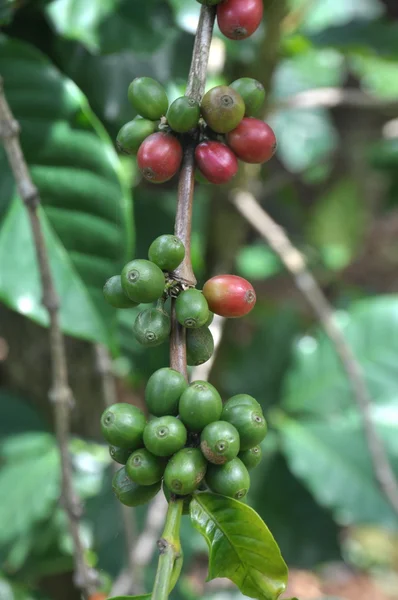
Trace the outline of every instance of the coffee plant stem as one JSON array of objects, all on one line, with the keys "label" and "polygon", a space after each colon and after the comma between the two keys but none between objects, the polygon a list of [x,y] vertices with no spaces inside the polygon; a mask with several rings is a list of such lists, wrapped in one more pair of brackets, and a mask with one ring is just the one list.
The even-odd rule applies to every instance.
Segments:
[{"label": "coffee plant stem", "polygon": [[287,269],[292,275],[295,283],[315,313],[332,343],[345,371],[351,386],[352,392],[362,418],[369,453],[372,461],[374,474],[380,489],[394,510],[398,515],[398,484],[382,442],[374,425],[371,412],[372,402],[363,374],[362,369],[348,342],[334,318],[334,311],[328,302],[316,280],[306,265],[305,257],[293,246],[283,229],[265,212],[252,193],[238,189],[230,197],[232,202],[240,213],[263,238],[280,258]]},{"label": "coffee plant stem", "polygon": [[86,599],[97,589],[97,573],[86,564],[83,543],[80,536],[79,525],[82,510],[79,500],[74,491],[72,477],[72,470],[69,452],[70,412],[74,402],[72,392],[69,386],[65,345],[59,318],[59,301],[51,271],[49,257],[39,215],[40,199],[39,193],[31,178],[19,141],[19,124],[14,118],[5,96],[3,86],[3,81],[0,76],[0,134],[15,180],[19,194],[27,210],[35,247],[42,288],[42,303],[48,313],[52,377],[52,384],[48,397],[54,408],[54,426],[59,448],[61,465],[62,485],[61,499],[68,518],[70,532],[73,540],[75,569],[75,582]]},{"label": "coffee plant stem", "polygon": [[158,542],[158,547],[160,552],[160,556],[152,596],[152,600],[167,600],[170,590],[173,584],[172,580],[178,578],[179,573],[176,573],[177,577],[173,579],[173,571],[177,566],[177,561],[181,559],[180,529],[183,506],[184,499],[172,499],[169,503],[164,530],[161,538]]}]

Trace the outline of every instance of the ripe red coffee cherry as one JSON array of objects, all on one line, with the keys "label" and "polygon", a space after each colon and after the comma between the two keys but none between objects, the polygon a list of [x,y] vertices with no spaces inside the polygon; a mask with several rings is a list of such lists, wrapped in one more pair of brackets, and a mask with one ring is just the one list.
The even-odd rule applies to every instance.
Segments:
[{"label": "ripe red coffee cherry", "polygon": [[217,6],[217,17],[218,25],[221,31],[227,38],[235,40],[240,40],[250,37],[257,29],[261,22],[263,14],[263,0],[227,0]]},{"label": "ripe red coffee cherry", "polygon": [[182,148],[180,143],[173,135],[163,132],[159,132],[151,135],[145,139],[138,150],[137,159],[138,166],[145,179],[154,183],[162,183],[167,181],[173,177],[177,172],[180,166],[182,158]]},{"label": "ripe red coffee cherry", "polygon": [[263,163],[271,159],[276,150],[277,144],[276,138],[274,132],[268,124],[260,120],[253,118],[244,118],[234,130],[228,133],[226,137],[228,145],[240,159],[248,163]]},{"label": "ripe red coffee cherry", "polygon": [[234,153],[223,143],[215,141],[206,141],[201,143],[196,147],[195,154],[196,163],[203,176],[210,182],[214,184],[221,184],[226,183],[234,177],[238,169],[238,162]]},{"label": "ripe red coffee cherry", "polygon": [[207,301],[211,311],[221,316],[230,318],[241,317],[247,314],[254,308],[256,300],[256,294],[251,284],[246,280],[238,276],[232,275],[219,275],[212,278],[206,282],[203,288],[203,294]]}]

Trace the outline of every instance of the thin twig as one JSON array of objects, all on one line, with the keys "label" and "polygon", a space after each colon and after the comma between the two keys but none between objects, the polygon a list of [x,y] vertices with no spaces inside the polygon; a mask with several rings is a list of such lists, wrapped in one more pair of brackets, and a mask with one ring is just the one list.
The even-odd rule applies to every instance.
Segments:
[{"label": "thin twig", "polygon": [[27,209],[35,247],[42,288],[42,304],[48,312],[52,377],[52,386],[48,396],[54,407],[55,431],[59,447],[62,478],[62,487],[61,498],[67,515],[74,548],[75,576],[75,585],[79,587],[86,598],[96,590],[97,574],[93,569],[89,568],[85,560],[84,547],[80,534],[79,525],[82,510],[79,500],[74,491],[72,477],[72,469],[68,446],[70,431],[70,412],[73,405],[73,398],[68,379],[65,345],[59,319],[59,301],[54,284],[45,240],[38,212],[40,204],[40,198],[38,190],[33,183],[19,141],[19,124],[14,118],[5,96],[3,86],[3,81],[0,76],[0,134],[15,180],[19,194]]},{"label": "thin twig", "polygon": [[326,88],[311,89],[300,92],[293,96],[274,101],[269,108],[270,112],[276,112],[280,110],[287,109],[334,108],[340,106],[347,106],[364,109],[398,112],[398,104],[397,100],[378,98],[370,95],[358,89],[350,88],[346,88],[324,87]]},{"label": "thin twig", "polygon": [[[95,345],[96,368],[99,374],[103,401],[105,407],[108,407],[118,402],[116,384],[112,369],[112,363],[110,354],[107,348],[99,343]],[[135,565],[132,559],[132,549],[134,546],[136,536],[135,531],[135,513],[133,509],[120,503],[120,508],[122,519],[129,567],[126,571],[127,574],[125,594],[130,593],[138,593],[141,591],[136,581],[134,569]],[[114,472],[117,472],[121,466],[114,461],[112,465]]]},{"label": "thin twig", "polygon": [[319,319],[336,350],[351,386],[354,397],[363,420],[364,429],[375,476],[381,490],[393,509],[398,515],[398,485],[382,443],[372,421],[372,401],[367,388],[361,367],[341,330],[334,320],[334,312],[315,279],[308,269],[304,257],[292,244],[284,231],[264,210],[250,192],[238,190],[231,195],[231,201],[242,215],[263,238],[280,258],[292,276],[296,285],[313,309]]}]

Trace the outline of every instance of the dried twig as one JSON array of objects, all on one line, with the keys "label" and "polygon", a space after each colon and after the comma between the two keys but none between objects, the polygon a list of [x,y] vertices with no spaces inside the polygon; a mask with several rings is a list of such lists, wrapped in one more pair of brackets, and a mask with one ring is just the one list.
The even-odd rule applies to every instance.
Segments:
[{"label": "dried twig", "polygon": [[68,381],[67,364],[64,340],[59,321],[59,302],[50,268],[49,258],[38,212],[40,201],[39,193],[32,181],[19,141],[19,125],[13,116],[4,94],[3,81],[0,76],[0,134],[15,180],[19,194],[27,209],[33,236],[42,287],[42,303],[48,312],[52,377],[52,386],[48,396],[54,407],[55,432],[57,437],[60,455],[62,478],[62,501],[67,515],[74,546],[75,576],[75,584],[79,587],[86,598],[96,590],[97,574],[85,564],[84,547],[79,530],[79,522],[82,510],[80,503],[73,489],[72,469],[68,446],[70,430],[70,412],[73,405],[73,397]]},{"label": "dried twig", "polygon": [[372,403],[364,378],[361,367],[341,330],[335,322],[333,311],[315,279],[307,267],[304,256],[293,246],[283,229],[268,215],[250,192],[242,191],[235,191],[231,196],[231,201],[242,215],[263,238],[280,258],[292,276],[296,285],[313,309],[319,319],[336,350],[351,386],[353,394],[363,420],[364,429],[376,479],[381,490],[393,509],[398,515],[398,485],[388,459],[381,440],[374,426],[371,413]]}]

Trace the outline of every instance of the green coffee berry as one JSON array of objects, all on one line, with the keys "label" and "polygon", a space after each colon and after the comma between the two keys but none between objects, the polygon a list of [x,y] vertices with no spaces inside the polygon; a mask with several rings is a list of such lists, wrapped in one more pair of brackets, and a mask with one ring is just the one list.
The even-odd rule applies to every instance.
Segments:
[{"label": "green coffee berry", "polygon": [[151,485],[161,480],[165,469],[166,464],[165,460],[155,456],[149,452],[146,448],[142,448],[132,453],[126,464],[126,471],[131,480],[137,484],[146,486]]},{"label": "green coffee berry", "polygon": [[188,386],[184,376],[179,372],[170,368],[161,368],[154,372],[149,379],[145,391],[145,400],[150,413],[157,417],[169,415],[178,415],[178,406],[179,400],[183,392]]},{"label": "green coffee berry", "polygon": [[190,366],[198,366],[208,361],[214,353],[214,342],[213,337],[208,327],[201,327],[197,329],[188,329],[186,335],[187,359],[187,364]]},{"label": "green coffee berry", "polygon": [[134,335],[139,343],[148,347],[154,347],[161,344],[167,340],[171,330],[171,323],[169,315],[162,310],[151,308],[140,312],[135,321],[133,328]]},{"label": "green coffee berry", "polygon": [[130,308],[138,306],[138,303],[131,300],[124,292],[121,283],[121,277],[117,275],[107,280],[103,289],[104,296],[107,303],[116,308],[124,309],[125,308]]},{"label": "green coffee berry", "polygon": [[168,463],[164,475],[164,481],[166,485],[172,493],[180,495],[186,495],[190,494],[197,488],[204,477],[206,472],[207,463],[200,450],[196,448],[185,448],[174,454]]},{"label": "green coffee berry", "polygon": [[140,486],[133,482],[128,476],[126,471],[126,467],[122,467],[119,471],[116,472],[113,478],[112,483],[113,492],[121,503],[129,507],[133,507],[145,504],[151,500],[157,494],[160,489],[161,481],[149,486]]},{"label": "green coffee berry", "polygon": [[252,448],[242,451],[238,454],[238,458],[243,462],[248,470],[254,469],[261,462],[262,454],[262,450],[260,445],[257,445]]},{"label": "green coffee berry", "polygon": [[204,96],[202,101],[201,108],[202,116],[211,129],[218,133],[227,133],[236,128],[244,116],[245,110],[245,105],[242,98],[233,88],[225,86],[218,86],[208,91]]},{"label": "green coffee berry", "polygon": [[179,133],[187,132],[198,126],[200,115],[200,108],[199,103],[192,98],[184,96],[176,99],[171,105],[167,113],[167,120],[171,129]]},{"label": "green coffee berry", "polygon": [[156,264],[161,270],[170,272],[175,270],[182,262],[185,256],[185,249],[184,245],[180,239],[173,235],[161,235],[153,241],[149,249],[148,254],[149,260]]},{"label": "green coffee berry", "polygon": [[206,482],[212,491],[218,494],[234,498],[241,501],[246,495],[250,486],[250,477],[246,467],[239,458],[235,458],[223,465],[217,465],[209,464],[206,475]]},{"label": "green coffee berry", "polygon": [[168,107],[168,100],[166,92],[162,85],[154,79],[147,77],[138,77],[131,82],[128,89],[128,99],[139,115],[149,120],[156,121],[166,114]]},{"label": "green coffee berry", "polygon": [[227,402],[222,412],[221,419],[231,423],[238,430],[240,438],[240,446],[241,450],[246,450],[258,444],[265,438],[267,431],[267,425],[261,409],[249,404],[238,404],[231,409]]},{"label": "green coffee berry", "polygon": [[133,301],[139,303],[150,303],[155,301],[161,297],[163,293],[165,285],[165,278],[161,269],[151,261],[140,259],[135,259],[125,265],[122,271],[121,278],[121,284],[125,294]]},{"label": "green coffee berry", "polygon": [[240,446],[240,441],[239,434],[235,427],[229,423],[224,421],[216,421],[207,425],[203,430],[201,434],[201,443],[200,445],[202,452],[208,461],[215,464],[223,464],[235,458],[238,454]]},{"label": "green coffee berry", "polygon": [[178,419],[172,416],[163,416],[149,421],[144,430],[143,437],[145,447],[153,454],[157,456],[166,457],[170,456],[185,446],[187,439],[187,432],[183,423]]},{"label": "green coffee berry", "polygon": [[245,117],[251,117],[256,116],[263,105],[265,100],[265,90],[263,85],[258,81],[252,78],[246,77],[237,80],[230,84],[230,87],[240,94],[245,104]]},{"label": "green coffee berry", "polygon": [[141,144],[146,138],[157,130],[157,122],[151,121],[138,116],[137,117],[123,126],[117,135],[116,142],[117,149],[121,152],[129,155],[136,154]]},{"label": "green coffee berry", "polygon": [[209,317],[209,311],[207,302],[201,291],[194,289],[189,289],[180,293],[176,301],[175,307],[177,320],[186,328],[196,328],[201,327],[205,324]]},{"label": "green coffee berry", "polygon": [[182,421],[190,431],[199,432],[208,424],[219,420],[222,412],[222,401],[220,396],[215,387],[207,382],[198,380],[191,383],[187,389],[183,393],[179,402],[179,414]]},{"label": "green coffee berry", "polygon": [[133,450],[131,449],[122,448],[111,445],[110,447],[109,445],[109,453],[112,459],[116,462],[120,464],[125,465],[130,455],[132,454]]},{"label": "green coffee berry", "polygon": [[104,437],[109,444],[121,448],[136,450],[142,445],[143,433],[146,423],[146,419],[144,414],[139,408],[127,403],[118,403],[111,406],[104,411],[101,418],[101,430]]}]

